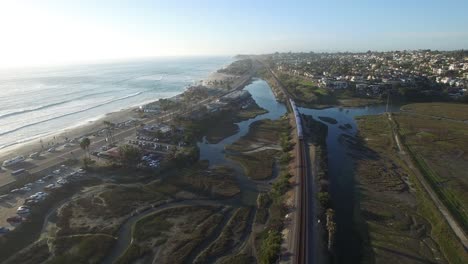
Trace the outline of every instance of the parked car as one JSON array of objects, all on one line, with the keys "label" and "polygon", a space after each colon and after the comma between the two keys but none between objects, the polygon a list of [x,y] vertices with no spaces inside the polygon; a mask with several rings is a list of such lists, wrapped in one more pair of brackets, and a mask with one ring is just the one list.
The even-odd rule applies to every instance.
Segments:
[{"label": "parked car", "polygon": [[46,190],[51,190],[57,188],[55,184],[50,184],[46,186],[43,188]]},{"label": "parked car", "polygon": [[9,232],[10,230],[8,228],[4,227],[0,227],[0,234],[4,234]]},{"label": "parked car", "polygon": [[25,205],[18,207],[17,212],[17,214],[29,214],[30,212],[30,208],[27,206],[23,206]]},{"label": "parked car", "polygon": [[48,180],[53,178],[55,176],[51,174],[50,174],[45,176],[41,179],[46,180]]},{"label": "parked car", "polygon": [[19,223],[23,221],[23,218],[19,216],[12,216],[14,217],[10,217],[5,220],[9,223]]},{"label": "parked car", "polygon": [[19,191],[20,193],[24,193],[32,190],[31,189],[30,187],[25,187],[27,186],[20,188]]}]

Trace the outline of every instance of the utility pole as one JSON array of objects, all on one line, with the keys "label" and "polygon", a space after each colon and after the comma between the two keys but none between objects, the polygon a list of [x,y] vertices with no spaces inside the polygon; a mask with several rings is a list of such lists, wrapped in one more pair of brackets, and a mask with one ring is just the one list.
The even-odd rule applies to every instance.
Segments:
[{"label": "utility pole", "polygon": [[389,103],[389,93],[387,90],[387,96],[386,111],[384,112],[388,113]]}]

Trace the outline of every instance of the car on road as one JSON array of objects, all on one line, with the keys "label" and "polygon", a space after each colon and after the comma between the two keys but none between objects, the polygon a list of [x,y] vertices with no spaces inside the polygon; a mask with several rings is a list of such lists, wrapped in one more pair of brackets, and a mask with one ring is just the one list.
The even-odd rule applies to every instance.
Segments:
[{"label": "car on road", "polygon": [[87,171],[83,169],[79,169],[77,172],[80,174],[85,174],[86,172]]},{"label": "car on road", "polygon": [[29,156],[29,158],[34,159],[39,157],[40,155],[40,153],[38,152],[33,152],[35,153],[31,153]]},{"label": "car on road", "polygon": [[53,146],[51,149],[50,147],[47,151],[51,153],[51,152],[55,152],[56,150]]},{"label": "car on road", "polygon": [[9,232],[10,230],[8,228],[4,227],[0,227],[0,234],[4,234]]},{"label": "car on road", "polygon": [[52,173],[57,175],[61,173],[61,170],[59,169],[55,170],[52,172]]},{"label": "car on road", "polygon": [[38,184],[43,184],[46,182],[42,179],[40,179],[35,182]]}]

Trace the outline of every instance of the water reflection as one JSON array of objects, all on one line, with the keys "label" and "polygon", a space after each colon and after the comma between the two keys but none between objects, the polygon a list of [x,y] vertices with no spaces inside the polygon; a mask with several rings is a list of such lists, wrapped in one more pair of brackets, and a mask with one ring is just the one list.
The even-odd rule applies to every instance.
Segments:
[{"label": "water reflection", "polygon": [[210,144],[204,138],[203,142],[199,142],[198,146],[200,150],[200,159],[209,161],[211,166],[216,165],[226,165],[233,168],[237,171],[238,180],[242,191],[242,201],[248,204],[255,204],[256,196],[257,192],[255,186],[245,175],[242,168],[237,163],[225,158],[224,151],[224,147],[235,142],[248,133],[251,124],[256,121],[266,119],[276,120],[286,113],[286,107],[281,103],[277,102],[273,93],[269,85],[264,80],[256,79],[250,84],[243,88],[251,93],[252,97],[259,106],[267,110],[269,112],[236,124],[239,128],[237,133],[224,139],[218,143],[214,144]]},{"label": "water reflection", "polygon": [[[355,199],[354,176],[354,167],[353,158],[348,153],[349,149],[342,139],[343,135],[355,136],[357,132],[357,126],[354,118],[358,116],[382,114],[386,111],[386,105],[375,105],[373,106],[354,108],[336,108],[319,109],[299,108],[301,113],[312,116],[317,120],[328,126],[327,146],[328,156],[328,169],[330,181],[330,194],[332,203],[336,213],[336,219],[337,229],[335,245],[337,252],[338,263],[358,263],[360,260],[361,247],[359,237],[356,230],[354,230],[354,218],[353,213],[356,206]],[[330,117],[337,120],[337,124],[331,124],[318,119],[319,116],[326,117]],[[391,106],[388,111],[396,112],[399,111],[400,106]],[[348,128],[342,129],[347,124]]]}]

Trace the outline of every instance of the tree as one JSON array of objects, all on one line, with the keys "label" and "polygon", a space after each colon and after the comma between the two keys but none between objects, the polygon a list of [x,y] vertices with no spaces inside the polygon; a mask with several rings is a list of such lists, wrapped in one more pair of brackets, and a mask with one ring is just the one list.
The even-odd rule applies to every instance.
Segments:
[{"label": "tree", "polygon": [[139,164],[141,160],[142,154],[141,150],[139,148],[132,145],[124,145],[119,147],[120,159],[123,166],[130,168],[136,168],[138,164]]},{"label": "tree", "polygon": [[266,236],[262,242],[261,241],[259,256],[259,261],[261,264],[265,264],[274,263],[277,259],[280,252],[282,239],[281,235],[278,231],[274,230],[270,230],[266,235]]},{"label": "tree", "polygon": [[113,130],[115,128],[115,124],[109,121],[104,121],[103,123],[106,125],[107,129],[106,133],[109,141],[108,143],[111,145],[114,143],[114,139]]},{"label": "tree", "polygon": [[89,154],[89,147],[91,143],[91,140],[88,138],[86,137],[81,140],[80,145],[81,149],[82,149],[86,151],[88,155],[88,159],[90,155]]}]

